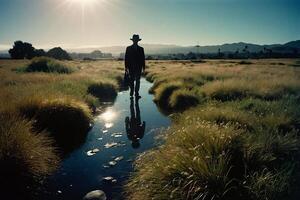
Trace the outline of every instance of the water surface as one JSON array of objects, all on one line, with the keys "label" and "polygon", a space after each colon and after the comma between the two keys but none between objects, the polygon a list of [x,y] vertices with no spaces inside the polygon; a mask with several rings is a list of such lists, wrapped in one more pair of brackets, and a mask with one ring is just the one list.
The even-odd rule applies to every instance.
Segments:
[{"label": "water surface", "polygon": [[[156,138],[159,134],[162,128],[167,128],[170,124],[170,120],[159,112],[152,100],[153,96],[147,93],[152,84],[141,78],[141,86],[140,93],[142,97],[139,101],[134,100],[130,100],[128,91],[120,92],[114,104],[106,108],[104,112],[96,116],[94,126],[88,134],[86,140],[83,145],[71,153],[62,161],[60,169],[45,182],[41,194],[38,194],[39,199],[55,200],[60,199],[81,199],[87,193],[93,190],[103,190],[109,199],[123,199],[122,190],[122,186],[130,174],[133,170],[132,162],[138,154],[146,151],[158,145],[158,141]],[[96,148],[95,152],[90,152],[93,156],[88,156],[87,152]],[[113,177],[114,180],[107,181],[102,178]],[[105,144],[106,146],[115,145],[109,148],[105,148]],[[110,160],[112,165],[116,163],[113,167],[109,165]],[[139,122],[139,114],[140,116],[140,125],[136,126]],[[140,138],[139,143],[135,140]],[[144,127],[145,132],[141,133]],[[132,140],[136,141],[132,145]],[[126,122],[127,120],[127,132],[126,129]],[[98,148],[99,152],[96,152]],[[140,132],[137,134],[133,133]]]}]

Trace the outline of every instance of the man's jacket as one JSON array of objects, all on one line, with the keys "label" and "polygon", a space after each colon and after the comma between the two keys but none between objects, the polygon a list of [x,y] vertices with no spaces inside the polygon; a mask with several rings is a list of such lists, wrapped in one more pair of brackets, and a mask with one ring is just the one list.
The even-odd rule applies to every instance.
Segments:
[{"label": "man's jacket", "polygon": [[129,72],[132,73],[141,73],[142,69],[145,69],[145,58],[144,51],[143,47],[137,46],[133,46],[133,45],[127,47],[125,57],[125,65],[126,69],[129,69]]}]

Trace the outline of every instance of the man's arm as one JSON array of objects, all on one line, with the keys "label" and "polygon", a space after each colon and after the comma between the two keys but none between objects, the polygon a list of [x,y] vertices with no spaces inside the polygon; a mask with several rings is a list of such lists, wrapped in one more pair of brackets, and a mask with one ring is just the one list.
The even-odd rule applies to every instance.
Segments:
[{"label": "man's arm", "polygon": [[143,61],[142,66],[144,73],[145,71],[145,57],[144,48],[142,48],[142,57]]},{"label": "man's arm", "polygon": [[129,51],[127,46],[125,56],[125,70],[128,70],[129,66],[129,57],[128,59],[129,55]]}]

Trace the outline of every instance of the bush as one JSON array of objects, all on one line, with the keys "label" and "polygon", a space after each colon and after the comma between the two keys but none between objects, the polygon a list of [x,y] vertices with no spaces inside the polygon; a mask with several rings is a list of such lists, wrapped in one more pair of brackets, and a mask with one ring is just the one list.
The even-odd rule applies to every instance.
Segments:
[{"label": "bush", "polygon": [[49,57],[54,58],[60,60],[71,60],[71,58],[69,54],[68,55],[67,51],[64,50],[60,47],[56,47],[51,49],[45,54]]},{"label": "bush", "polygon": [[102,101],[114,101],[117,95],[117,86],[111,83],[104,83],[100,82],[98,83],[92,83],[88,88],[88,93],[89,93],[94,96],[98,98]]},{"label": "bush", "polygon": [[0,174],[2,185],[1,191],[5,191],[2,195],[3,198],[7,193],[12,200],[14,195],[20,195],[19,190],[24,192],[27,185],[26,182],[36,181],[41,178],[52,173],[57,168],[59,160],[58,156],[56,154],[56,150],[53,146],[53,140],[49,138],[45,132],[36,133],[32,131],[32,124],[31,122],[11,113],[0,113],[0,165],[1,167]]},{"label": "bush", "polygon": [[238,63],[240,64],[245,65],[254,64],[252,62],[243,60]]},{"label": "bush", "polygon": [[71,68],[53,59],[45,57],[37,57],[39,58],[34,58],[30,64],[26,67],[23,70],[23,71],[28,72],[38,72],[57,73],[72,73],[74,70]]}]

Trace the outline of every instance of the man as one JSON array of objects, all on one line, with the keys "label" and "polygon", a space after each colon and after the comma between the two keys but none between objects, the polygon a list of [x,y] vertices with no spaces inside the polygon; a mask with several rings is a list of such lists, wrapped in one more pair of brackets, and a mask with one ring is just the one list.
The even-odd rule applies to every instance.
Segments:
[{"label": "man", "polygon": [[145,121],[141,122],[141,118],[139,106],[139,100],[140,99],[136,98],[135,103],[135,109],[134,106],[134,102],[132,97],[130,100],[130,115],[132,116],[125,118],[125,124],[127,136],[129,140],[131,140],[133,149],[136,149],[140,147],[140,141],[144,136],[146,123]]},{"label": "man", "polygon": [[132,99],[135,92],[135,96],[137,99],[142,97],[139,94],[141,73],[145,71],[145,60],[144,49],[138,45],[138,42],[141,41],[140,36],[135,34],[131,39],[133,41],[133,45],[127,47],[125,57],[125,70],[129,73],[130,79],[129,88],[130,86],[130,96]]}]

